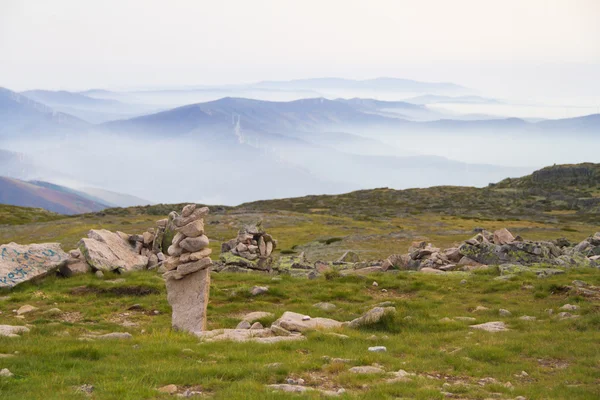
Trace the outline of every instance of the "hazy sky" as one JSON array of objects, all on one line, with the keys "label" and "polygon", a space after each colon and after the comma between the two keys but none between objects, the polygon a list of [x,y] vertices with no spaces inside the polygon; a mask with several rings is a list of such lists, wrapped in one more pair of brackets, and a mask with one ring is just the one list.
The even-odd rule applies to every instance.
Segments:
[{"label": "hazy sky", "polygon": [[531,95],[596,96],[600,91],[600,0],[418,0],[411,1],[389,0],[216,0],[212,1],[92,0],[0,0],[0,85],[19,90],[37,87],[59,89],[237,83],[261,80],[332,76],[359,78],[390,76],[432,81],[450,81],[506,96],[517,92]]}]

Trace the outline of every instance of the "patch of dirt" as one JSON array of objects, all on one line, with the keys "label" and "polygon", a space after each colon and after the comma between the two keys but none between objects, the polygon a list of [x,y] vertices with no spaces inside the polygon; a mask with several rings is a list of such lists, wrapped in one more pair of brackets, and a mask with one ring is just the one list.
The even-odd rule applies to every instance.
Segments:
[{"label": "patch of dirt", "polygon": [[152,287],[140,286],[126,286],[110,288],[101,288],[86,286],[81,286],[72,289],[70,293],[73,295],[103,294],[110,294],[118,296],[142,296],[161,293],[158,289]]},{"label": "patch of dirt", "polygon": [[541,366],[553,369],[565,369],[569,367],[569,363],[563,360],[547,358],[543,358],[545,359],[537,359],[538,364]]},{"label": "patch of dirt", "polygon": [[81,321],[83,318],[83,316],[81,312],[63,312],[60,317],[61,320],[65,322],[74,323]]}]

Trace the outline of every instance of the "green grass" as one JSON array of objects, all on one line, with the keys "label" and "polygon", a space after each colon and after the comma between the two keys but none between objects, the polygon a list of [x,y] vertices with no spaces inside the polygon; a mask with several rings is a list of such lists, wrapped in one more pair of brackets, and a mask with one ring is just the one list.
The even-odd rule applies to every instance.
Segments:
[{"label": "green grass", "polygon": [[[241,315],[253,311],[270,311],[278,316],[286,310],[349,321],[382,301],[391,301],[398,310],[396,317],[370,329],[361,330],[339,329],[348,339],[333,337],[321,332],[310,332],[306,341],[268,345],[251,343],[202,343],[191,335],[170,331],[170,310],[161,278],[150,272],[105,277],[81,276],[69,279],[50,278],[38,283],[28,283],[0,295],[0,319],[3,324],[32,324],[31,332],[19,338],[0,338],[0,353],[18,353],[12,358],[0,358],[0,368],[9,368],[16,376],[12,378],[0,378],[1,399],[82,399],[87,397],[73,389],[87,383],[95,387],[92,399],[110,399],[173,398],[156,392],[156,388],[169,384],[200,390],[213,399],[265,399],[316,398],[320,396],[271,393],[264,385],[284,382],[288,377],[305,379],[306,385],[326,389],[344,388],[348,392],[341,398],[358,399],[389,398],[442,399],[441,390],[459,394],[461,398],[480,399],[494,397],[510,399],[520,395],[530,399],[595,399],[599,397],[600,309],[598,301],[555,290],[577,279],[600,286],[598,270],[574,270],[542,280],[524,275],[505,282],[493,281],[493,272],[436,276],[415,273],[379,274],[366,278],[350,277],[310,280],[286,277],[274,282],[269,275],[212,274],[208,329],[235,327]],[[347,372],[351,366],[378,363],[387,371],[405,370],[417,374],[410,382],[386,383],[386,375],[360,376]],[[474,316],[478,322],[504,320],[512,330],[495,334],[470,330],[468,321],[439,322],[443,317]],[[133,335],[133,340],[83,342],[79,337],[90,332],[107,333],[125,330]],[[548,316],[545,309],[557,309],[567,303],[580,305],[580,319],[559,321]],[[40,308],[21,321],[11,311],[25,304],[30,304]],[[246,292],[254,285],[269,285],[271,290],[263,296],[251,297]],[[324,301],[336,304],[337,309],[325,313],[311,305]],[[323,356],[352,359],[348,365],[329,364]],[[369,353],[366,347],[383,344],[389,350],[385,353]],[[480,386],[478,380],[494,377],[500,383]],[[54,307],[60,308],[64,314],[49,316],[43,312]],[[498,308],[510,309],[512,317],[498,317]],[[518,320],[521,315],[537,316],[538,320],[533,322]],[[119,324],[126,320],[138,325],[125,328]],[[488,311],[472,312],[479,305],[489,307]],[[142,305],[142,310],[127,310],[134,304]],[[530,375],[524,378],[514,376],[524,370]],[[283,363],[272,370],[266,364]],[[125,282],[111,283],[114,278],[124,278]],[[510,381],[513,388],[504,387]]]}]

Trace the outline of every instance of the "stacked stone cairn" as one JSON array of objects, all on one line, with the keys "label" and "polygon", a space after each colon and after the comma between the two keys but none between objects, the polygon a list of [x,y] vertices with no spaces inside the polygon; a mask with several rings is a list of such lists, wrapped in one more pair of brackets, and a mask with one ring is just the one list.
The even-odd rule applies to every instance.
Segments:
[{"label": "stacked stone cairn", "polygon": [[273,251],[277,246],[277,241],[270,235],[266,233],[262,227],[262,222],[252,225],[248,225],[240,229],[236,238],[222,244],[221,251],[221,260],[225,268],[229,266],[239,267],[257,270],[267,271],[271,269]]},{"label": "stacked stone cairn", "polygon": [[204,331],[206,327],[206,311],[209,293],[211,261],[210,256],[209,240],[204,231],[204,219],[210,211],[207,207],[197,207],[194,203],[183,207],[181,215],[173,214],[171,216],[176,232],[168,249],[169,256],[165,262],[166,271],[163,275],[166,281],[167,297],[168,301],[172,307],[172,325],[174,329],[195,333]]},{"label": "stacked stone cairn", "polygon": [[148,269],[153,269],[161,266],[166,258],[163,253],[162,244],[169,220],[167,219],[162,219],[157,221],[155,228],[150,228],[142,234],[130,235],[124,238],[133,246],[136,253],[148,258]]}]

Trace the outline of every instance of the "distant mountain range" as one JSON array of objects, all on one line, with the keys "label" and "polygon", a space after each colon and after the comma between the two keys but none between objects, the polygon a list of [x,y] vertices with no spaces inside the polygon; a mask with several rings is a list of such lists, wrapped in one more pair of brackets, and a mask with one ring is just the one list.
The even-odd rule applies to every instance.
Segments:
[{"label": "distant mountain range", "polygon": [[107,205],[92,200],[66,188],[41,182],[27,182],[15,179],[0,177],[0,203],[25,207],[43,208],[49,211],[68,215],[99,211],[107,208]]},{"label": "distant mountain range", "polygon": [[436,104],[452,103],[457,104],[501,104],[501,102],[495,99],[480,97],[482,96],[447,96],[427,94],[428,95],[424,95],[410,98],[404,100],[405,102],[419,105]]},{"label": "distant mountain range", "polygon": [[87,129],[88,123],[71,115],[55,111],[49,107],[41,103],[35,101],[25,96],[4,88],[0,88],[0,138],[4,136],[9,136],[13,138],[23,135],[36,134],[41,136],[58,133],[72,132],[78,129]]}]

